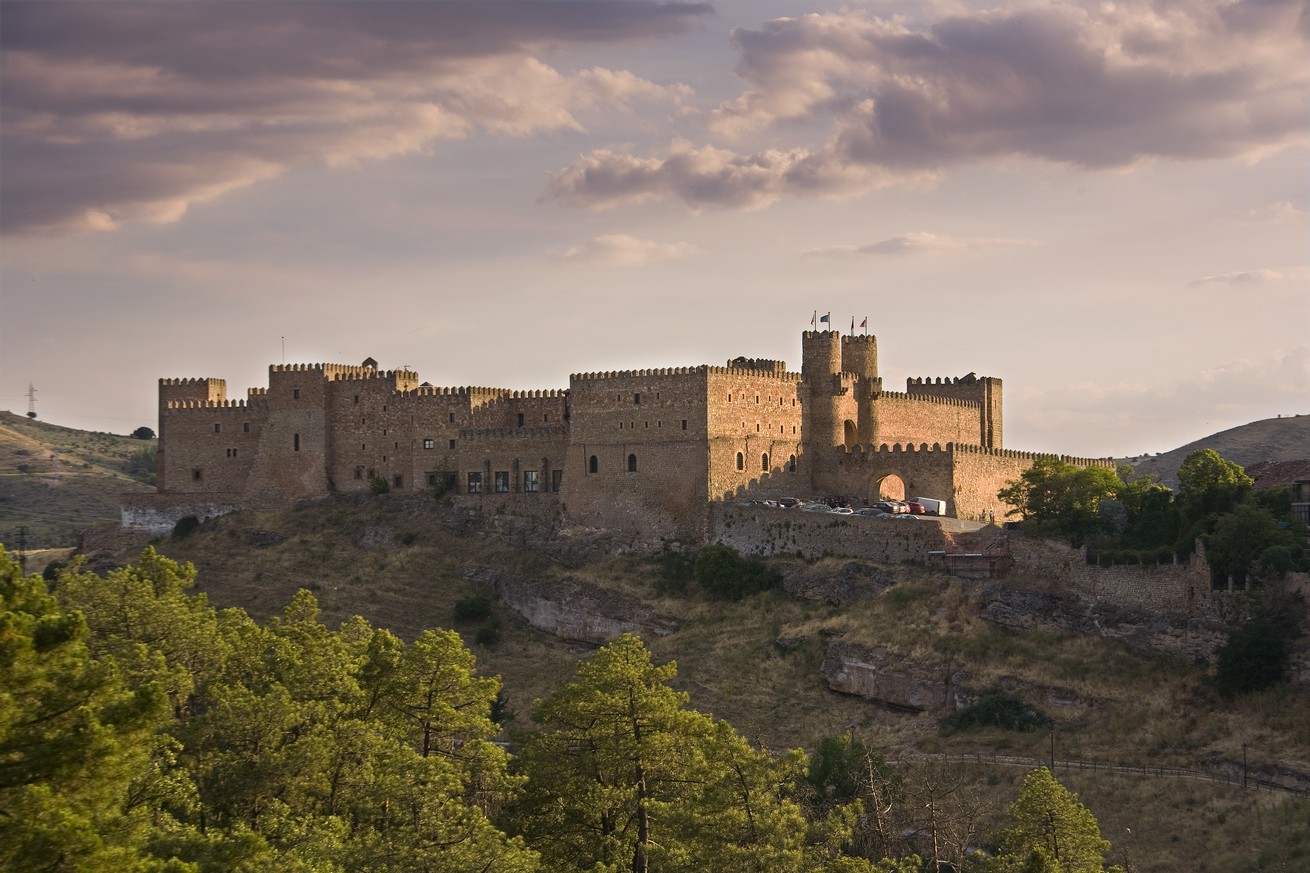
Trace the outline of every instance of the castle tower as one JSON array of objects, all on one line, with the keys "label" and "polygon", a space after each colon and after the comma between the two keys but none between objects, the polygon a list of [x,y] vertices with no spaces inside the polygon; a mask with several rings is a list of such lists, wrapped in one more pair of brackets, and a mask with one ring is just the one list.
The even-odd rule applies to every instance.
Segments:
[{"label": "castle tower", "polygon": [[162,492],[168,489],[168,457],[164,454],[170,442],[167,436],[169,418],[167,414],[170,404],[191,404],[203,406],[209,404],[223,405],[226,401],[226,383],[224,379],[208,378],[160,378],[158,384],[158,411],[156,475],[156,486],[158,491]]},{"label": "castle tower", "polygon": [[841,337],[842,371],[855,377],[854,399],[858,444],[865,445],[873,443],[877,428],[873,397],[881,388],[878,372],[877,339],[874,335],[846,336]]},{"label": "castle tower", "polygon": [[838,407],[840,374],[842,370],[842,337],[838,331],[804,331],[802,338],[802,429],[807,454],[845,444],[844,420]]}]

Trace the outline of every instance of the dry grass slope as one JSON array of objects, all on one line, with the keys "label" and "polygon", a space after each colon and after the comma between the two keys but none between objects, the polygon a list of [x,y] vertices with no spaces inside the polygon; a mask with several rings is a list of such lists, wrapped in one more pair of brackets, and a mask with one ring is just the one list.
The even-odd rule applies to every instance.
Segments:
[{"label": "dry grass slope", "polygon": [[1296,416],[1262,420],[1214,434],[1168,452],[1148,457],[1118,459],[1133,467],[1137,473],[1155,475],[1157,480],[1172,488],[1178,487],[1177,472],[1183,461],[1192,452],[1203,449],[1213,449],[1223,457],[1245,467],[1262,461],[1283,461],[1298,460],[1310,457],[1310,413]]},{"label": "dry grass slope", "polygon": [[0,541],[14,549],[19,526],[27,527],[27,542],[30,548],[72,546],[83,528],[119,519],[122,495],[153,491],[152,487],[140,478],[133,478],[133,457],[144,450],[153,450],[154,442],[123,436],[77,430],[44,423],[8,412],[0,412]]}]

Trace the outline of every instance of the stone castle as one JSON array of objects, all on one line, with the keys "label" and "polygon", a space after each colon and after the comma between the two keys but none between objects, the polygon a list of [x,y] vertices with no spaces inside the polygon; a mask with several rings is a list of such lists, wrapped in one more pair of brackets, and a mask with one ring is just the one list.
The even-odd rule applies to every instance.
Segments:
[{"label": "stone castle", "polygon": [[[807,330],[802,336],[802,371],[788,372],[785,362],[738,357],[724,365],[574,374],[566,390],[432,387],[411,370],[381,370],[372,358],[359,365],[311,364],[270,366],[268,388],[250,388],[244,399],[229,399],[223,379],[160,379],[158,493],[126,505],[123,519],[130,528],[168,529],[182,515],[208,517],[236,509],[285,507],[298,500],[381,488],[408,494],[440,486],[471,507],[550,518],[561,525],[627,530],[652,543],[664,538],[710,539],[714,504],[744,498],[842,496],[861,500],[922,495],[947,501],[948,514],[966,518],[1005,514],[996,492],[1030,466],[1038,454],[1003,449],[1002,380],[992,377],[910,378],[904,392],[886,390],[879,375],[876,337]],[[1064,459],[1075,463],[1110,465],[1110,460]]]}]

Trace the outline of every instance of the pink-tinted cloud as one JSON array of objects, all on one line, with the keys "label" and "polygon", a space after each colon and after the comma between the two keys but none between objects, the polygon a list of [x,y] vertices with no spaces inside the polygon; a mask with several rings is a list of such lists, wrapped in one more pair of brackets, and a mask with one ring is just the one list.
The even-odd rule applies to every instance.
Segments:
[{"label": "pink-tinted cloud", "polygon": [[687,257],[696,251],[695,247],[685,242],[665,243],[637,238],[626,234],[608,234],[593,238],[569,249],[562,255],[565,261],[579,265],[617,267],[639,267]]},{"label": "pink-tinted cloud", "polygon": [[805,251],[800,256],[807,258],[835,258],[888,255],[905,255],[919,253],[937,253],[1019,247],[1035,245],[1035,241],[1018,239],[998,238],[963,237],[922,232],[912,232],[860,246],[853,245],[833,246]]},{"label": "pink-tinted cloud", "polygon": [[[991,159],[1033,159],[1093,169],[1121,169],[1154,159],[1252,159],[1310,138],[1310,53],[1306,4],[1289,0],[1085,3],[1056,1],[1039,5],[952,13],[920,25],[852,10],[777,19],[756,30],[734,31],[746,91],[708,114],[710,131],[731,140],[748,135],[787,136],[816,124],[832,124],[826,143],[741,153],[680,144],[664,156],[637,158],[616,150],[595,151],[553,177],[547,195],[574,205],[601,206],[628,200],[674,198],[698,206],[759,206],[784,195],[848,196],[903,182],[918,183],[952,165]],[[701,173],[685,165],[688,153],[712,155]],[[724,172],[756,166],[764,172]]]},{"label": "pink-tinted cloud", "polygon": [[507,137],[582,127],[582,114],[644,101],[679,102],[690,93],[684,86],[656,84],[622,70],[593,68],[566,75],[541,62],[535,53],[542,45],[582,41],[614,41],[673,34],[710,10],[695,4],[568,2],[276,2],[233,4],[220,2],[0,3],[4,162],[0,167],[4,195],[0,221],[7,232],[114,228],[129,220],[173,221],[194,204],[307,163],[338,165],[422,151],[436,143],[482,131]]}]

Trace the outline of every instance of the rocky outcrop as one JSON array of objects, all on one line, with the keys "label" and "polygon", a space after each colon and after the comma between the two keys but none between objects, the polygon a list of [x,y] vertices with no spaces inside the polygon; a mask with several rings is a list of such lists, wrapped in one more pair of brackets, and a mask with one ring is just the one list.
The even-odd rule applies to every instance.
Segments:
[{"label": "rocky outcrop", "polygon": [[678,630],[677,620],[659,614],[639,598],[577,580],[513,576],[488,567],[470,568],[466,575],[482,584],[501,601],[522,615],[534,627],[564,639],[598,645],[608,642],[624,633],[635,633],[643,637],[664,636]]},{"label": "rocky outcrop", "polygon": [[963,689],[969,675],[957,667],[943,663],[929,665],[912,661],[886,648],[847,642],[838,640],[830,644],[820,669],[833,690],[862,697],[893,709],[911,712],[953,710],[967,699],[972,699],[977,695]]},{"label": "rocky outcrop", "polygon": [[1010,589],[999,586],[986,586],[978,594],[980,613],[985,620],[1016,630],[1059,629],[1120,641],[1136,649],[1189,658],[1209,658],[1226,638],[1227,631],[1224,626],[1211,621],[1179,619],[1136,611],[1101,607],[1065,595]]},{"label": "rocky outcrop", "polygon": [[897,582],[894,571],[851,561],[844,564],[835,572],[826,568],[821,570],[800,562],[783,568],[783,588],[789,594],[803,599],[824,601],[836,605],[844,604],[857,599],[873,597]]}]

